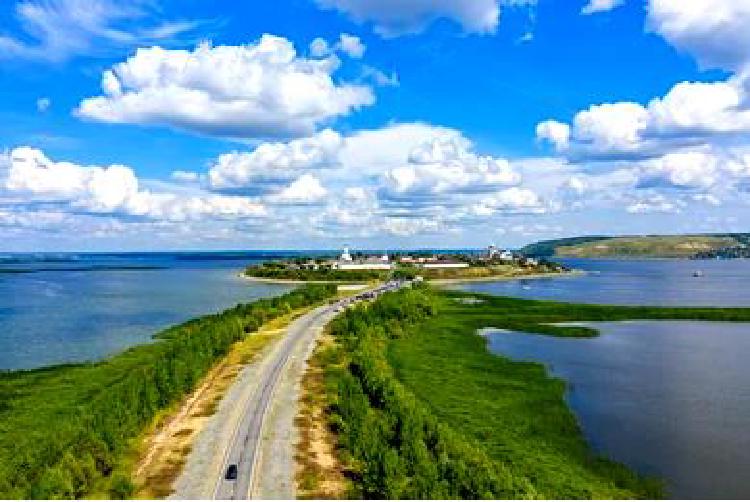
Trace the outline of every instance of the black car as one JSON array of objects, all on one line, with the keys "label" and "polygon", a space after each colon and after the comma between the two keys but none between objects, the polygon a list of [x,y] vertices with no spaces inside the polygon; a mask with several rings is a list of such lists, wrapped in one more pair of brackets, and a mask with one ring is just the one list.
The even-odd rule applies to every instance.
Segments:
[{"label": "black car", "polygon": [[236,480],[237,478],[238,472],[237,465],[235,464],[231,464],[227,469],[225,478],[227,479],[225,480]]}]

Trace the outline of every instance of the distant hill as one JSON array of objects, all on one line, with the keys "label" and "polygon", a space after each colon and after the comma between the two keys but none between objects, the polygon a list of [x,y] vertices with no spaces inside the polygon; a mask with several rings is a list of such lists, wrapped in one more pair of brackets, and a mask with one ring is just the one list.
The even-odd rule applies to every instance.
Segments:
[{"label": "distant hill", "polygon": [[522,248],[521,252],[530,256],[547,257],[590,258],[598,257],[637,258],[727,258],[750,257],[750,234],[707,234],[705,235],[657,235],[635,236],[589,236],[542,241]]}]

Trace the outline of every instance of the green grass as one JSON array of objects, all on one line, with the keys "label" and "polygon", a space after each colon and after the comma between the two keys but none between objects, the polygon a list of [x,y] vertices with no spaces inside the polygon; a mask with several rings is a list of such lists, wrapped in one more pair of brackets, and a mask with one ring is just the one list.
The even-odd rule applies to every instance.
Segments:
[{"label": "green grass", "polygon": [[[341,446],[364,496],[421,495],[443,496],[468,495],[441,470],[442,455],[450,455],[453,460],[493,466],[488,473],[471,480],[470,486],[485,486],[485,491],[470,493],[470,498],[653,498],[663,496],[661,481],[641,477],[624,466],[595,455],[586,444],[575,419],[564,401],[565,382],[549,377],[541,364],[513,361],[487,352],[485,339],[477,334],[477,329],[492,327],[555,336],[597,336],[597,332],[591,328],[551,326],[547,323],[574,321],[611,321],[631,319],[686,319],[750,322],[750,309],[625,307],[571,304],[427,290],[423,299],[413,299],[410,292],[400,292],[381,299],[374,306],[351,313],[342,325],[334,328],[340,342],[340,349],[349,359],[349,372],[332,371],[332,375],[344,384],[334,407],[363,393],[368,399],[369,411],[347,409],[333,416],[341,432]],[[408,443],[388,432],[388,425],[410,420],[402,409],[416,416],[416,427],[431,431]],[[430,478],[428,467],[417,473],[409,470],[409,459],[417,457],[434,466],[439,474]],[[451,437],[451,447],[442,453],[434,446],[434,437]],[[420,302],[429,306],[430,315],[407,316]],[[364,422],[369,429],[386,428],[383,434],[358,432]],[[478,298],[482,303],[467,304],[456,300],[466,296]],[[419,492],[419,485],[431,484],[437,487],[434,492]],[[384,473],[373,483],[371,472]],[[389,492],[396,485],[401,491]]]}]

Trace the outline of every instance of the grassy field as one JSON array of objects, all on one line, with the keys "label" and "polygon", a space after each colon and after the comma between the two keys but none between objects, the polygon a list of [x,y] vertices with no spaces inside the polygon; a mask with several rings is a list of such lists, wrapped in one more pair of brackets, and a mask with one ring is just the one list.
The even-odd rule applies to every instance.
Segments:
[{"label": "grassy field", "polygon": [[[496,498],[651,498],[663,496],[661,482],[643,478],[623,466],[595,455],[589,448],[564,400],[565,383],[549,377],[541,364],[518,362],[490,354],[477,329],[493,327],[557,336],[597,336],[597,332],[589,328],[549,326],[554,322],[641,319],[694,319],[724,321],[750,321],[750,309],[716,309],[625,307],[568,304],[426,290],[422,292],[399,292],[347,314],[334,329],[339,345],[329,378],[339,384],[331,419],[339,432],[340,456],[350,470],[355,495]],[[480,303],[466,303],[460,299],[470,295]],[[465,468],[473,465],[471,476]]]}]

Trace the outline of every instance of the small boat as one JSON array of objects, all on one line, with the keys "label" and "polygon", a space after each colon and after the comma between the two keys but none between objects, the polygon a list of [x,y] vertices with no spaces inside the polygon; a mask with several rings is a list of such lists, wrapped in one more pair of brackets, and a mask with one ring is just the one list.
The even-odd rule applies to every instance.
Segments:
[{"label": "small boat", "polygon": [[693,277],[703,277],[704,274],[703,273],[701,270],[697,270],[692,273]]}]

